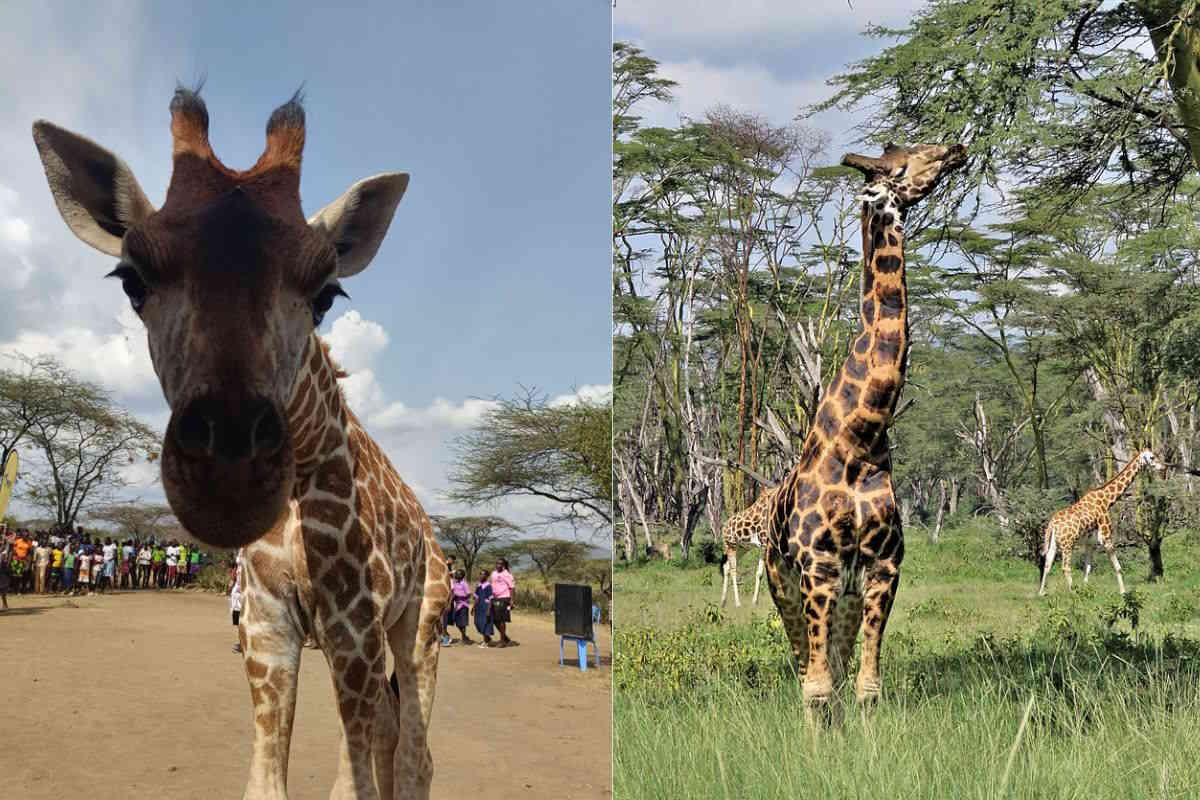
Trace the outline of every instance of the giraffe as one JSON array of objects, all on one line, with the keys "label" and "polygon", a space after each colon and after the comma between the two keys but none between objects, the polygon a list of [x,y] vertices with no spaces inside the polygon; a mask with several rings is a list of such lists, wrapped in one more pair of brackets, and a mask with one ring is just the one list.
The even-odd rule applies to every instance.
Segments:
[{"label": "giraffe", "polygon": [[860,314],[863,329],[819,405],[795,466],[778,486],[772,498],[765,555],[769,589],[778,609],[801,673],[807,720],[812,724],[817,710],[830,708],[829,703],[848,666],[860,626],[864,635],[855,695],[862,705],[872,703],[880,695],[879,656],[885,627],[898,584],[904,544],[892,484],[887,430],[904,380],[909,342],[902,226],[908,209],[928,194],[948,174],[966,163],[963,145],[898,147],[889,143],[880,159],[848,153],[841,164],[859,169],[867,179],[862,199],[863,261]]},{"label": "giraffe", "polygon": [[760,581],[764,571],[764,558],[761,551],[768,527],[768,513],[771,508],[771,498],[775,488],[771,488],[763,491],[750,506],[728,518],[722,529],[724,552],[722,560],[723,583],[721,606],[725,605],[729,586],[732,581],[735,607],[740,607],[740,601],[736,570],[737,552],[741,547],[752,547],[761,549],[755,574],[755,582],[752,605],[756,606],[758,601]]},{"label": "giraffe", "polygon": [[[1150,449],[1143,449],[1136,458],[1130,460],[1119,473],[1106,483],[1089,491],[1074,504],[1055,513],[1047,524],[1039,552],[1039,596],[1045,595],[1047,579],[1052,568],[1057,549],[1061,548],[1063,571],[1069,589],[1073,587],[1071,571],[1071,557],[1073,548],[1085,534],[1092,530],[1096,530],[1096,540],[1105,549],[1112,564],[1120,594],[1126,594],[1121,568],[1117,558],[1109,509],[1124,493],[1143,467],[1149,467],[1159,474],[1167,468]],[[1092,564],[1093,544],[1090,539],[1084,539],[1085,559],[1084,582],[1088,581]]]},{"label": "giraffe", "polygon": [[[239,634],[254,713],[254,738],[244,798],[284,798],[302,644],[311,635],[330,666],[342,734],[332,798],[428,797],[433,766],[427,742],[439,651],[438,621],[451,593],[444,558],[420,504],[347,405],[337,380],[344,375],[315,331],[342,289],[338,280],[361,272],[375,256],[409,181],[406,173],[381,174],[355,183],[339,198],[306,221],[298,194],[306,121],[299,93],[271,114],[266,129],[266,148],[253,168],[233,171],[216,158],[208,141],[208,111],[197,91],[178,88],[169,106],[174,164],[163,207],[154,209],[127,165],[106,149],[47,121],[34,122],[33,134],[56,205],[72,233],[119,262],[113,272],[146,329],[150,356],[171,413],[160,456],[163,485],[172,510],[193,536],[217,548],[244,548],[245,592]],[[390,681],[386,675],[387,648],[395,661]]]}]

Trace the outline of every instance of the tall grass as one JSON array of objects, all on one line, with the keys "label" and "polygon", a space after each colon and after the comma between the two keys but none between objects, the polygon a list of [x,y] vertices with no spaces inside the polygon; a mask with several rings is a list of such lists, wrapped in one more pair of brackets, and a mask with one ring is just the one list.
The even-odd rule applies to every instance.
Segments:
[{"label": "tall grass", "polygon": [[[1033,566],[1000,556],[1002,547],[987,530],[952,530],[936,549],[912,536],[904,579],[884,649],[884,694],[877,707],[862,715],[847,685],[835,707],[835,724],[817,731],[805,724],[801,685],[769,597],[756,609],[717,609],[720,587],[715,568],[696,564],[650,565],[617,570],[614,675],[614,796],[623,799],[666,797],[761,798],[790,797],[1013,798],[1200,798],[1200,638],[1197,634],[1197,542],[1184,536],[1169,541],[1168,585],[1141,585],[1126,599],[1117,595],[1111,573],[1096,570],[1088,587],[1068,596],[1059,577],[1049,598],[1036,598]],[[1123,553],[1127,578],[1138,568],[1137,556]]]}]

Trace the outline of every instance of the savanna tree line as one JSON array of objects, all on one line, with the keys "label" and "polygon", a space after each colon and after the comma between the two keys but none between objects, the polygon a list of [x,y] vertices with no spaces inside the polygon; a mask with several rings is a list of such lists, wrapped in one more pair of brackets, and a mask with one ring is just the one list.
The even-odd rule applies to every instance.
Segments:
[{"label": "savanna tree line", "polygon": [[[1191,469],[1197,460],[1200,303],[1197,292],[1200,200],[1199,74],[1200,18],[1194,4],[965,0],[929,4],[902,30],[871,28],[865,34],[887,40],[883,51],[833,76],[828,100],[781,124],[722,105],[668,127],[647,126],[642,118],[670,101],[676,86],[650,55],[625,42],[614,45],[614,467],[618,505],[616,541],[626,556],[678,541],[686,554],[700,528],[714,529],[789,470],[822,393],[856,332],[861,246],[857,174],[837,167],[829,136],[807,123],[810,115],[835,108],[856,114],[858,151],[871,152],[886,142],[964,142],[971,152],[968,166],[906,222],[912,346],[908,380],[892,432],[894,479],[906,524],[921,523],[935,541],[955,514],[989,515],[1025,555],[1048,514],[1115,473],[1140,447],[1152,447],[1167,462]],[[1149,549],[1152,578],[1162,576],[1161,540],[1198,522],[1195,479],[1178,469],[1162,480],[1141,479],[1116,511],[1120,535]]]}]

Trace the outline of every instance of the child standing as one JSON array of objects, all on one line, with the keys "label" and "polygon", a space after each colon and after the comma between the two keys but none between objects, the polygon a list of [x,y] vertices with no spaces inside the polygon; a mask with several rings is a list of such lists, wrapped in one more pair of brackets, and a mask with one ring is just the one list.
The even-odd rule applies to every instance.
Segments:
[{"label": "child standing", "polygon": [[50,576],[48,590],[51,593],[55,593],[62,587],[63,551],[63,546],[60,544],[54,544],[51,554],[51,561]]},{"label": "child standing", "polygon": [[89,545],[83,545],[82,549],[77,561],[76,594],[90,594],[91,585],[91,564],[92,558]]},{"label": "child standing", "polygon": [[69,544],[65,546],[63,553],[63,579],[62,588],[65,594],[72,594],[74,587],[75,571],[77,555],[72,545]]},{"label": "child standing", "polygon": [[465,580],[465,573],[462,569],[454,573],[451,587],[452,595],[452,611],[454,624],[459,630],[461,643],[466,644],[474,643],[467,635],[467,628],[469,624],[469,607],[472,590]]},{"label": "child standing", "polygon": [[[242,555],[240,549],[237,554],[233,581],[230,588],[230,602],[232,623],[236,630],[239,625],[242,602]],[[233,648],[233,652],[241,654],[243,650],[239,637]]]},{"label": "child standing", "polygon": [[475,589],[474,596],[474,625],[481,635],[483,640],[480,646],[485,648],[491,646],[491,638],[494,633],[494,628],[490,613],[491,609],[492,591],[489,572],[485,570],[480,573],[479,582]]}]

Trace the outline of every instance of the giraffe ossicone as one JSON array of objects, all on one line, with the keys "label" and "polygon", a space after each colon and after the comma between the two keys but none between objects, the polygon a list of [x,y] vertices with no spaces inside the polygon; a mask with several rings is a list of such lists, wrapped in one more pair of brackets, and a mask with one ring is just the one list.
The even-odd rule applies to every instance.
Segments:
[{"label": "giraffe ossicone", "polygon": [[904,544],[893,490],[887,431],[904,381],[909,343],[902,223],[907,209],[930,193],[939,182],[967,161],[964,146],[920,145],[908,148],[889,145],[878,159],[849,153],[842,163],[862,171],[867,182],[861,194],[863,247],[860,314],[862,330],[819,404],[797,462],[771,496],[765,554],[768,583],[802,674],[807,717],[829,702],[847,670],[860,628],[864,640],[855,694],[862,703],[874,700],[881,691],[879,660],[884,631],[898,584]]},{"label": "giraffe ossicone", "polygon": [[1161,474],[1167,468],[1148,447],[1133,458],[1109,481],[1090,490],[1072,505],[1055,513],[1047,523],[1039,549],[1039,596],[1045,595],[1047,581],[1057,553],[1060,549],[1064,575],[1069,589],[1073,588],[1071,558],[1075,547],[1082,539],[1085,550],[1084,583],[1088,581],[1092,565],[1094,543],[1087,533],[1095,531],[1095,542],[1103,547],[1110,560],[1120,594],[1126,593],[1121,567],[1115,551],[1115,538],[1109,509],[1130,487],[1134,479],[1144,467]]},{"label": "giraffe ossicone", "polygon": [[[82,241],[120,261],[113,271],[146,329],[150,355],[171,412],[160,461],[168,502],[190,534],[217,547],[243,547],[246,584],[239,632],[254,711],[254,743],[244,798],[284,798],[301,648],[310,635],[328,660],[343,734],[334,798],[428,797],[433,769],[427,736],[435,689],[441,613],[451,594],[444,558],[423,508],[347,405],[337,380],[344,377],[315,331],[341,289],[339,280],[361,272],[375,256],[408,184],[407,173],[386,173],[360,181],[310,219],[302,214],[299,191],[306,117],[298,94],[269,116],[264,153],[250,170],[236,171],[218,161],[208,141],[208,112],[197,92],[180,88],[170,103],[173,169],[163,207],[154,209],[125,162],[97,144],[45,121],[34,122],[33,135],[55,201],[66,224]],[[389,688],[385,667],[388,648],[396,661]]]}]

